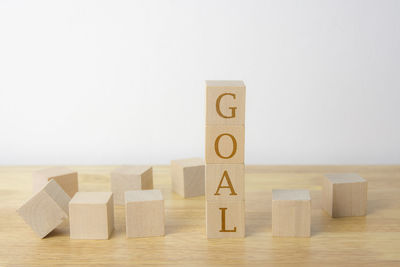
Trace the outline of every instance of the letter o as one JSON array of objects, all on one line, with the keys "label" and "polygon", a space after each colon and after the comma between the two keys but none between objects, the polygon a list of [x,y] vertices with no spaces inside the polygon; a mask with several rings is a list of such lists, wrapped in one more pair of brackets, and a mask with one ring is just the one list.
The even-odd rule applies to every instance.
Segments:
[{"label": "letter o", "polygon": [[[215,151],[216,153],[220,158],[227,159],[231,158],[236,154],[237,150],[237,142],[234,136],[228,133],[222,133],[216,138],[214,148],[215,146]],[[220,154],[219,147],[219,143],[220,139],[224,136],[229,136],[231,139],[233,144],[233,148],[231,154],[228,156],[224,156]]]}]

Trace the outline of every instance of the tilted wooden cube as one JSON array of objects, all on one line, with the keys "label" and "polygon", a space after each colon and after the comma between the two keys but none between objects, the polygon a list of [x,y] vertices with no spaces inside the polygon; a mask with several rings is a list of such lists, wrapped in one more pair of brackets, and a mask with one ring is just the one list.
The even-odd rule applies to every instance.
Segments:
[{"label": "tilted wooden cube", "polygon": [[50,180],[50,181],[21,206],[17,211],[18,213],[40,238],[43,238],[68,218],[68,204],[71,199],[63,190],[54,180]]},{"label": "tilted wooden cube", "polygon": [[114,211],[112,193],[110,192],[77,192],[70,202],[69,204],[70,226],[70,239],[108,239],[113,231],[114,225]]},{"label": "tilted wooden cube", "polygon": [[193,197],[198,196],[203,196],[205,193],[205,166],[204,161],[200,158],[188,158],[190,159],[174,160],[171,161],[171,171],[172,187],[173,191],[185,198]]},{"label": "tilted wooden cube", "polygon": [[272,190],[272,232],[273,236],[300,237],[310,237],[311,221],[311,198],[308,190]]},{"label": "tilted wooden cube", "polygon": [[125,202],[124,197],[126,191],[133,190],[144,190],[153,189],[153,174],[151,166],[138,166],[123,166],[116,169],[111,173],[111,191],[113,192],[114,200],[114,204],[119,205],[124,205]]},{"label": "tilted wooden cube", "polygon": [[351,173],[339,173],[337,174],[328,174],[323,178],[322,203],[323,208],[330,216],[334,217],[357,216],[364,216],[367,212],[367,189],[368,185],[366,180],[357,174]]},{"label": "tilted wooden cube", "polygon": [[126,225],[126,233],[127,237],[139,237],[162,236],[165,234],[164,219],[164,200],[160,190],[136,190],[134,191],[129,191],[125,192],[125,199],[126,203],[125,207]]},{"label": "tilted wooden cube", "polygon": [[37,171],[33,173],[33,193],[38,192],[44,185],[48,183],[48,181],[52,179],[56,181],[68,195],[72,198],[78,190],[78,175],[76,171],[73,171],[65,167],[52,167]]}]

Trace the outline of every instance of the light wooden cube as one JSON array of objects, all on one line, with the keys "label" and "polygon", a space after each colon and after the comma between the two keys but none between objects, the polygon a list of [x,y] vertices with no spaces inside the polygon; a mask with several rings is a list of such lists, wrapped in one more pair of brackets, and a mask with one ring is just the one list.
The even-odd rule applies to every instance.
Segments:
[{"label": "light wooden cube", "polygon": [[165,234],[164,219],[164,202],[162,194],[160,190],[136,190],[134,191],[129,191],[125,192],[125,197],[126,233],[127,237],[139,237],[162,236]]},{"label": "light wooden cube", "polygon": [[294,237],[310,237],[311,219],[311,198],[308,190],[272,190],[272,232],[273,236]]},{"label": "light wooden cube", "polygon": [[171,161],[171,171],[172,187],[173,191],[185,198],[193,197],[197,196],[201,196],[205,194],[205,168],[204,161],[200,158],[188,158],[190,159],[176,160]]},{"label": "light wooden cube", "polygon": [[207,200],[245,200],[245,169],[244,164],[206,164],[206,196]]},{"label": "light wooden cube", "polygon": [[124,205],[125,202],[124,197],[126,191],[133,190],[144,190],[153,189],[153,174],[151,166],[138,165],[136,166],[123,166],[116,169],[111,173],[111,191],[113,192],[114,200],[114,204],[119,205]]},{"label": "light wooden cube", "polygon": [[243,238],[245,235],[245,208],[244,201],[226,201],[222,200],[220,201],[206,201],[206,226],[207,238]]},{"label": "light wooden cube", "polygon": [[52,179],[56,181],[68,195],[72,198],[77,191],[78,193],[78,175],[76,171],[73,171],[65,167],[52,167],[37,171],[33,173],[33,193],[38,192],[44,185],[48,183],[48,181]]},{"label": "light wooden cube", "polygon": [[243,81],[230,81],[210,80],[206,82],[206,125],[244,125],[245,117],[245,85]]},{"label": "light wooden cube", "polygon": [[108,239],[113,231],[114,225],[114,211],[112,193],[110,192],[77,192],[69,204],[70,224],[70,239]]},{"label": "light wooden cube", "polygon": [[68,204],[71,199],[63,190],[55,180],[51,180],[43,187],[21,206],[17,211],[18,213],[40,238],[43,238],[58,226],[64,222],[64,220],[68,218]]},{"label": "light wooden cube", "polygon": [[367,189],[368,185],[366,180],[356,174],[349,173],[338,174],[328,174],[323,178],[322,203],[323,208],[330,216],[334,217],[357,216],[364,216],[367,212]]},{"label": "light wooden cube", "polygon": [[220,126],[214,125],[206,125],[206,147],[205,151],[206,163],[221,164],[231,164],[244,163],[245,130],[244,126],[239,125],[224,125]]}]

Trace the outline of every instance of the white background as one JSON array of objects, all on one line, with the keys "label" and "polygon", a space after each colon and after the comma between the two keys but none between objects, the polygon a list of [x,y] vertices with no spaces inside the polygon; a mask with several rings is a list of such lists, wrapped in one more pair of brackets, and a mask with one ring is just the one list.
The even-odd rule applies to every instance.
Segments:
[{"label": "white background", "polygon": [[205,105],[204,79],[242,79],[247,86],[246,141],[246,164],[400,164],[400,1],[323,1],[207,0],[53,1],[0,1],[0,165],[15,164],[118,164],[141,163],[166,164],[172,159],[194,156],[204,157]]}]

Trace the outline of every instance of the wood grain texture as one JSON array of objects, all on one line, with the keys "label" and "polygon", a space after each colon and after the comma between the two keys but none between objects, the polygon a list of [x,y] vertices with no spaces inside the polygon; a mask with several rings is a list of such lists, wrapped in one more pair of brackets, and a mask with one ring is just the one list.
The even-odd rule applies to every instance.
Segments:
[{"label": "wood grain texture", "polygon": [[128,238],[133,237],[139,237],[162,236],[165,234],[165,221],[164,200],[160,190],[135,190],[125,192],[125,197],[126,235]]},{"label": "wood grain texture", "polygon": [[215,200],[213,201],[222,200],[244,200],[245,194],[245,189],[244,164],[206,164],[206,196],[207,200]]},{"label": "wood grain texture", "polygon": [[212,200],[214,201],[206,200],[206,230],[208,238],[241,238],[245,237],[245,204],[244,200],[239,200],[235,201],[229,200]]},{"label": "wood grain texture", "polygon": [[70,234],[70,239],[108,239],[114,228],[114,209],[112,193],[110,192],[77,192],[71,200],[69,204],[69,212]]},{"label": "wood grain texture", "polygon": [[58,183],[53,180],[50,180],[37,192],[23,204],[17,211],[18,213],[39,237],[43,238],[65,221],[68,217],[68,204],[71,199],[68,194],[64,191]]},{"label": "wood grain texture", "polygon": [[55,167],[47,168],[39,170],[33,173],[32,177],[33,191],[34,193],[39,191],[46,184],[51,180],[55,180],[68,195],[72,198],[78,190],[78,176],[77,172],[62,166],[57,166]]},{"label": "wood grain texture", "polygon": [[[127,239],[125,233],[125,222],[124,207],[118,206],[115,210],[115,229],[109,240],[70,240],[68,226],[59,227],[43,239],[39,239],[18,215],[15,210],[31,195],[31,177],[33,172],[47,166],[16,167],[0,167],[0,266],[23,265],[43,266],[66,265],[130,265],[135,264],[164,265],[244,265],[289,264],[323,266],[367,266],[398,266],[400,262],[400,166],[246,166],[246,239],[207,239],[205,229],[205,201],[204,196],[188,199],[183,199],[171,191],[169,166],[154,167],[154,187],[162,191],[165,201],[166,236],[134,239]],[[354,172],[368,180],[368,216],[356,217],[332,218],[321,210],[321,183],[324,173]],[[311,238],[273,238],[271,230],[271,190],[276,188],[294,189],[299,188],[309,189],[312,199]],[[69,166],[79,173],[80,191],[110,191],[109,174],[116,166]]]},{"label": "wood grain texture", "polygon": [[245,148],[245,127],[236,125],[223,125],[219,126],[215,125],[206,125],[205,152],[205,160],[206,164],[212,163],[213,164],[244,164]]},{"label": "wood grain texture", "polygon": [[[206,180],[206,187],[208,191],[206,198],[206,230],[208,238],[240,238],[245,236],[245,212],[244,189],[244,167],[245,145],[245,101],[246,89],[243,81],[235,80],[226,81],[220,80],[206,81],[206,124],[205,157],[206,167],[208,170]],[[229,170],[222,166],[228,164],[233,172],[231,173],[239,194],[235,190],[229,174]],[[219,191],[228,188],[231,194],[221,194]],[[223,186],[223,181],[227,184]]]},{"label": "wood grain texture", "polygon": [[204,160],[200,158],[186,158],[188,159],[174,160],[171,161],[171,176],[172,190],[178,194],[185,198],[189,198],[199,196],[203,196],[205,193],[205,167]]},{"label": "wood grain texture", "polygon": [[310,237],[311,215],[311,198],[308,190],[288,189],[290,190],[280,190],[274,189],[272,192],[272,232],[273,236],[282,237]]},{"label": "wood grain texture", "polygon": [[206,81],[206,125],[244,125],[245,121],[245,100],[246,88],[243,81],[221,81],[215,80],[213,81]]},{"label": "wood grain texture", "polygon": [[349,173],[334,174],[328,174],[324,176],[322,193],[323,191],[322,206],[327,213],[333,217],[360,216],[365,216],[367,211],[368,182],[357,174]]},{"label": "wood grain texture", "polygon": [[126,165],[117,168],[111,172],[111,190],[113,194],[114,202],[115,205],[124,205],[125,201],[124,197],[126,191],[133,190],[144,190],[153,189],[153,175],[152,166],[146,165]]}]

